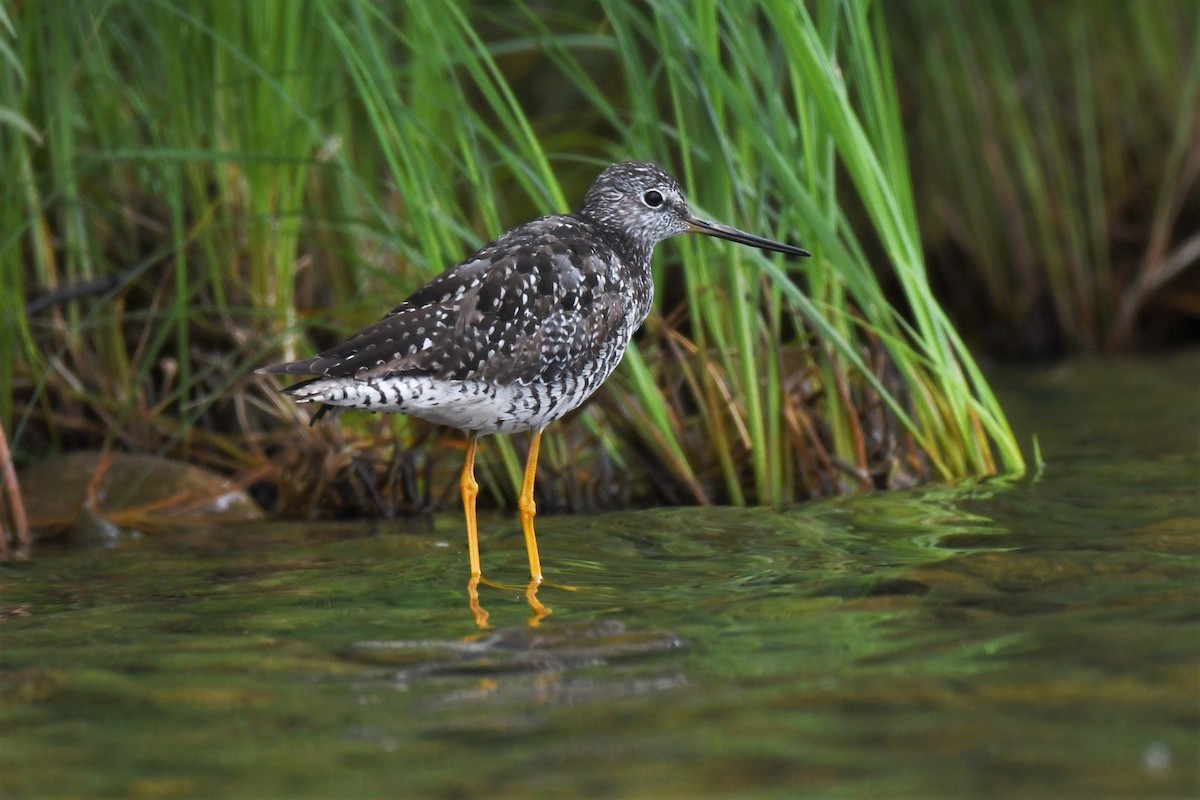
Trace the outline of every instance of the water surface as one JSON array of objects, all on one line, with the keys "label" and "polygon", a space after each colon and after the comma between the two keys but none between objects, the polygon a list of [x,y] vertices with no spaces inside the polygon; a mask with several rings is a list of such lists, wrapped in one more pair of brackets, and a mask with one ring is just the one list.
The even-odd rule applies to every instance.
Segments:
[{"label": "water surface", "polygon": [[[678,509],[539,519],[539,540],[547,579],[577,587],[539,592],[553,614],[536,626],[520,589],[479,588],[492,628],[478,631],[467,608],[461,518],[449,512],[433,521],[304,525],[263,523],[125,540],[113,550],[40,549],[31,564],[0,567],[0,797],[794,797],[1179,797],[1200,795],[1200,353],[1133,363],[1084,363],[1004,379],[1003,399],[1027,438],[1036,432],[1046,466],[1041,476],[846,498],[785,509]],[[519,582],[527,566],[515,514],[482,519],[484,572],[497,581]]]}]

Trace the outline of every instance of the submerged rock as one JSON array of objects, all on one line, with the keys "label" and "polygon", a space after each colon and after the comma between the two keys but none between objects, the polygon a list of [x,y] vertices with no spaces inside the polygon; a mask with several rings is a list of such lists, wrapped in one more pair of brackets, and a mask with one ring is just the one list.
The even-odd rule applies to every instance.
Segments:
[{"label": "submerged rock", "polygon": [[162,457],[88,451],[50,457],[22,471],[18,479],[33,535],[41,539],[63,537],[75,541],[91,543],[114,543],[123,535],[158,531],[186,524],[255,520],[264,517],[261,509],[238,484],[206,468]]}]

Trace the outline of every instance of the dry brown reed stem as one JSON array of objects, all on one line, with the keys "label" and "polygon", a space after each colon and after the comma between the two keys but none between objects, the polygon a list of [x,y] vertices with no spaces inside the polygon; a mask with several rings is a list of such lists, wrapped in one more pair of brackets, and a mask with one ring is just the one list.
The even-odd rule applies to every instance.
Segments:
[{"label": "dry brown reed stem", "polygon": [[[15,557],[20,560],[28,560],[31,555],[31,545],[27,518],[14,465],[4,429],[0,425],[0,469],[3,473],[3,483],[7,501],[6,505],[12,526],[16,550]],[[7,561],[10,556],[7,533],[0,521],[0,561]]]}]

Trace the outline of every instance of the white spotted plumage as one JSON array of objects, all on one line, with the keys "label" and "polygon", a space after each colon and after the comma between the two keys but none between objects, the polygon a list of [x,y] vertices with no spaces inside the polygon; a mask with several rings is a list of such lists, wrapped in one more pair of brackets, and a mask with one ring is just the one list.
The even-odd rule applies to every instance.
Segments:
[{"label": "white spotted plumage", "polygon": [[323,404],[314,421],[330,407],[395,411],[480,434],[539,430],[579,406],[610,376],[650,308],[654,292],[649,263],[655,243],[690,230],[791,254],[808,255],[802,250],[694,218],[677,183],[659,167],[643,162],[625,162],[608,167],[590,188],[578,213],[540,218],[508,232],[461,263],[443,272],[374,324],[315,358],[265,367],[262,372],[316,376],[283,390],[298,402]]}]

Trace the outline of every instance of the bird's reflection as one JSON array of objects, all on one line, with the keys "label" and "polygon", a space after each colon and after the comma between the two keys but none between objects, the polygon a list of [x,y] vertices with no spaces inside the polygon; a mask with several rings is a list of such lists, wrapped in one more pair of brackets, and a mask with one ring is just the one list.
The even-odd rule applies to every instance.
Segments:
[{"label": "bird's reflection", "polygon": [[490,627],[488,623],[489,613],[480,604],[478,591],[478,587],[481,577],[480,575],[472,575],[468,583],[467,588],[469,602],[469,606],[477,626],[481,629],[487,629]]},{"label": "bird's reflection", "polygon": [[[481,605],[478,588],[481,582],[485,585],[501,589],[510,589],[514,588],[491,582],[484,579],[479,575],[475,575],[470,578],[467,587],[468,600],[470,610],[476,624],[481,629],[490,629],[489,619],[490,613]],[[527,624],[532,627],[538,626],[542,620],[551,615],[552,610],[544,605],[537,596],[541,581],[532,579],[525,588],[524,593],[525,598],[532,612],[531,617],[527,620]]]}]

